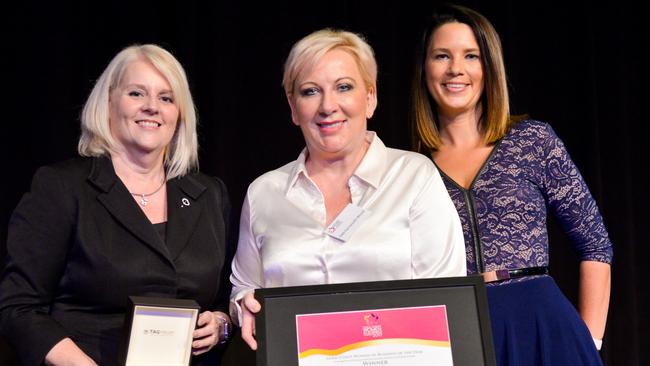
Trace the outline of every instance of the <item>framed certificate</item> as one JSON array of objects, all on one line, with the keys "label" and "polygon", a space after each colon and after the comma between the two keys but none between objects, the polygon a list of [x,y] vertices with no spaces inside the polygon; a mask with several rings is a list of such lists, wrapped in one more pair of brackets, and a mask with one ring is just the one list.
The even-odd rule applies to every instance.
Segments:
[{"label": "framed certificate", "polygon": [[195,328],[200,306],[193,300],[130,296],[130,310],[125,321],[125,329],[123,353],[122,357],[123,365],[130,366],[189,366],[192,349],[193,332]]},{"label": "framed certificate", "polygon": [[389,281],[259,289],[254,294],[263,307],[256,319],[256,335],[258,343],[257,365],[272,366],[409,366],[452,365],[456,366],[495,365],[485,288],[482,276]]}]

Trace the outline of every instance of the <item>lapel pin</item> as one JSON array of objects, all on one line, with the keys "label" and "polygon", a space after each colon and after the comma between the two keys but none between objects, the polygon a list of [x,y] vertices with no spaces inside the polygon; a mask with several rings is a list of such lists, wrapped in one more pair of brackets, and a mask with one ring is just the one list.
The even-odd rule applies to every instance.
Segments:
[{"label": "lapel pin", "polygon": [[181,199],[181,203],[182,203],[181,207],[191,206],[190,205],[190,201],[186,198],[185,197]]}]

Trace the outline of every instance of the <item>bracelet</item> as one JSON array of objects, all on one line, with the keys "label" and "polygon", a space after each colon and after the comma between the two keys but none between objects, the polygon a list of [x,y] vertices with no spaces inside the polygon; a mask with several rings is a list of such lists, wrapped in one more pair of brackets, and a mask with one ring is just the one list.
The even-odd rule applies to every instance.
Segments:
[{"label": "bracelet", "polygon": [[220,323],[221,323],[219,335],[219,339],[218,344],[223,344],[227,342],[229,340],[231,332],[231,323],[226,317],[218,316]]}]

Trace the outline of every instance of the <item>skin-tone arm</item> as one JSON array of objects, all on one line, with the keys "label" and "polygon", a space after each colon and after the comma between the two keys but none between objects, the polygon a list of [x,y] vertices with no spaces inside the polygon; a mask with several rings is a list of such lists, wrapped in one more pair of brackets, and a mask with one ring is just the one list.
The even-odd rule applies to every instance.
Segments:
[{"label": "skin-tone arm", "polygon": [[582,318],[585,322],[593,338],[600,340],[604,334],[606,323],[609,303],[611,282],[611,268],[609,264],[593,261],[583,261],[580,265],[580,281],[579,304],[579,311]]},{"label": "skin-tone arm", "polygon": [[222,331],[222,327],[226,327],[229,322],[230,324],[230,318],[225,313],[217,311],[205,311],[200,314],[197,323],[197,328],[192,335],[194,339],[192,344],[194,356],[207,352],[222,341],[222,337],[225,333]]},{"label": "skin-tone arm", "polygon": [[95,362],[87,355],[69,338],[65,338],[55,345],[47,354],[44,361],[46,365],[51,366],[97,366],[97,363]]},{"label": "skin-tone arm", "polygon": [[254,297],[254,292],[250,292],[244,296],[240,302],[240,304],[242,311],[242,319],[241,332],[242,338],[250,347],[253,351],[257,349],[257,343],[255,339],[255,314],[261,310],[261,306],[258,301]]}]

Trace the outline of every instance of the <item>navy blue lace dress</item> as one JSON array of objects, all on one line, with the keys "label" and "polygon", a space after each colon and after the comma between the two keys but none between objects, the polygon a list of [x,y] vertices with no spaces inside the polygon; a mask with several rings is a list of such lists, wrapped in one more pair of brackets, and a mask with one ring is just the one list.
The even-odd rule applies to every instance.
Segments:
[{"label": "navy blue lace dress", "polygon": [[[562,142],[547,123],[529,120],[516,123],[506,136],[497,143],[483,166],[467,190],[440,171],[444,181],[461,219],[466,243],[468,274],[505,269],[515,269],[549,266],[548,237],[546,223],[547,212],[554,214],[569,237],[580,260],[612,263],[612,246],[596,204],[578,170],[570,158]],[[488,283],[488,296],[497,361],[498,365],[518,366],[551,365],[598,365],[602,363],[586,326],[575,309],[548,274]]]}]

